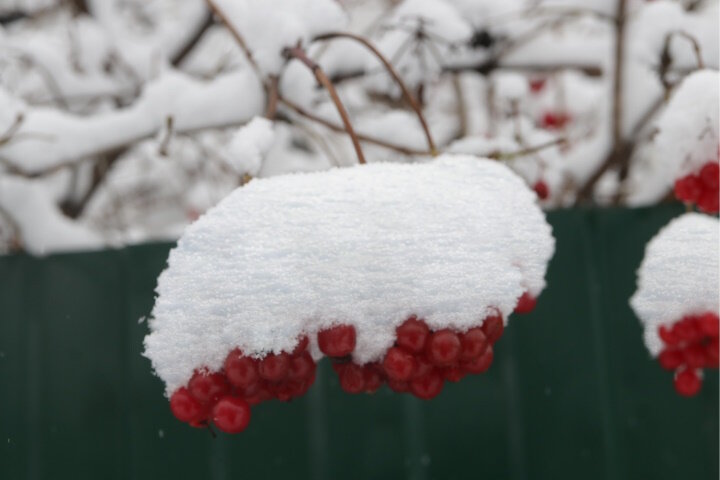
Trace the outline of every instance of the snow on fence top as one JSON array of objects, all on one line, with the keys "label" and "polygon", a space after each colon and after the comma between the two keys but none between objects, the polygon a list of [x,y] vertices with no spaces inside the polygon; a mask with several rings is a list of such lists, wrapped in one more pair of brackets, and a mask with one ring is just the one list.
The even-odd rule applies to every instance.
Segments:
[{"label": "snow on fence top", "polygon": [[644,327],[644,341],[652,356],[657,356],[664,346],[658,334],[658,327],[663,324],[669,326],[688,314],[699,314],[710,311],[718,312],[720,299],[719,288],[719,267],[718,252],[720,237],[719,231],[720,225],[717,218],[695,213],[688,213],[673,220],[666,226],[648,243],[643,261],[638,271],[638,289],[629,302]]},{"label": "snow on fence top", "polygon": [[314,341],[316,332],[337,323],[352,324],[357,330],[356,364],[378,360],[394,341],[396,327],[413,313],[424,319],[431,328],[448,327],[463,331],[498,311],[507,319],[524,291],[536,297],[545,286],[545,270],[554,250],[554,238],[533,193],[516,174],[500,163],[474,157],[447,155],[427,164],[375,164],[315,173],[290,175],[255,180],[233,193],[188,228],[169,257],[167,269],[160,275],[145,353],[170,392],[187,382],[196,368],[220,369],[227,353],[237,346],[246,354],[261,357],[267,353],[292,350],[301,334],[308,334],[314,354],[320,356]]}]

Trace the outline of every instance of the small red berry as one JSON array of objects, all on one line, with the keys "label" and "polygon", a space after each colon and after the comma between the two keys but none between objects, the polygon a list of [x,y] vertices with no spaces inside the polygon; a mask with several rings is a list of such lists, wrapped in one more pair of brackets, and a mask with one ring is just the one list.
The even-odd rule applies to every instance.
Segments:
[{"label": "small red berry", "polygon": [[387,383],[389,388],[395,392],[399,393],[403,393],[408,391],[410,387],[409,386],[408,382],[404,382],[392,380],[393,379],[388,379]]},{"label": "small red berry", "polygon": [[177,419],[183,422],[197,422],[204,418],[205,414],[205,409],[190,393],[185,387],[182,387],[174,392],[170,399],[170,407],[173,414]]},{"label": "small red berry", "polygon": [[442,375],[445,380],[452,382],[459,382],[465,376],[465,372],[459,367],[455,366],[447,367],[442,369]]},{"label": "small red berry", "polygon": [[457,334],[447,329],[443,329],[432,333],[426,345],[426,353],[428,360],[435,365],[444,366],[453,364],[459,357],[461,349],[461,343]]},{"label": "small red berry", "polygon": [[364,392],[368,393],[373,393],[379,389],[382,385],[382,379],[381,375],[379,371],[379,366],[375,364],[368,364],[363,367]]},{"label": "small red berry", "polygon": [[701,333],[696,323],[695,317],[688,316],[675,323],[673,326],[673,332],[681,341],[690,342],[700,339]]},{"label": "small red berry", "polygon": [[676,198],[687,203],[697,202],[703,190],[702,184],[697,176],[693,175],[688,175],[675,181],[674,191]]},{"label": "small red berry", "polygon": [[227,433],[238,433],[244,430],[248,426],[250,419],[250,406],[246,400],[236,397],[232,397],[226,396],[219,400],[213,409],[213,423],[221,430]]},{"label": "small red berry", "polygon": [[674,378],[674,385],[675,389],[679,395],[689,397],[696,395],[700,390],[702,381],[695,369],[684,369],[678,372],[677,372]]},{"label": "small red berry", "polygon": [[410,391],[417,397],[426,400],[433,398],[439,394],[443,387],[443,379],[439,372],[434,370],[421,377],[413,379],[410,383]]},{"label": "small red berry", "polygon": [[400,348],[396,347],[392,347],[387,351],[383,361],[383,368],[388,377],[394,380],[401,381],[407,381],[412,377],[416,369],[416,362],[414,356]]},{"label": "small red berry", "polygon": [[704,190],[697,201],[698,209],[706,213],[717,213],[720,208],[720,202],[719,193],[717,188],[710,190]]},{"label": "small red berry", "polygon": [[664,325],[660,325],[658,331],[659,337],[663,340],[666,345],[670,346],[677,345],[680,341],[680,340],[671,327]]},{"label": "small red berry", "polygon": [[460,366],[465,372],[472,374],[480,374],[485,372],[488,370],[492,363],[494,356],[493,348],[489,346],[481,356],[480,356],[467,362],[463,362]]},{"label": "small red berry", "polygon": [[549,187],[543,180],[539,180],[533,185],[533,189],[541,200],[546,200],[549,196]]},{"label": "small red berry", "polygon": [[531,312],[535,308],[537,301],[529,292],[525,292],[520,297],[514,311],[522,314]]},{"label": "small red berry", "polygon": [[353,363],[350,363],[345,365],[339,375],[340,383],[341,387],[345,392],[353,394],[362,392],[365,388],[364,373],[362,367]]},{"label": "small red berry", "polygon": [[208,374],[205,372],[196,372],[188,383],[188,389],[194,398],[204,405],[208,405],[215,402],[221,397],[229,393],[230,388],[224,376],[219,373]]},{"label": "small red berry", "polygon": [[681,366],[684,360],[684,356],[680,350],[670,349],[665,349],[658,355],[658,360],[662,368],[667,370],[672,371],[676,370],[679,366]]},{"label": "small red berry", "polygon": [[701,169],[699,175],[700,179],[706,188],[712,190],[717,190],[720,185],[720,164],[717,162],[707,162]]},{"label": "small red berry", "polygon": [[531,92],[536,94],[542,91],[545,87],[546,83],[546,79],[544,78],[535,78],[529,80],[529,84],[530,90]]},{"label": "small red berry", "polygon": [[697,325],[703,334],[712,337],[717,337],[720,333],[720,324],[719,319],[717,314],[711,313],[706,313],[697,317]]},{"label": "small red berry", "polygon": [[543,116],[541,120],[541,127],[548,129],[561,129],[565,127],[570,121],[571,117],[568,113],[562,112],[546,112]]},{"label": "small red berry", "polygon": [[244,395],[245,400],[251,405],[256,405],[265,401],[269,400],[273,398],[272,394],[266,385],[258,383],[250,392],[250,389],[245,390]]},{"label": "small red berry", "polygon": [[300,355],[307,350],[308,344],[309,346],[309,341],[308,337],[304,335],[300,339],[298,343],[291,353],[292,356],[296,356]]},{"label": "small red berry", "polygon": [[418,355],[415,357],[416,363],[416,368],[412,378],[417,378],[425,375],[429,372],[435,368],[433,366],[424,355]]},{"label": "small red berry", "polygon": [[498,315],[490,316],[485,319],[481,328],[490,343],[493,344],[501,337],[504,331],[504,325],[502,317]]},{"label": "small red berry", "polygon": [[688,346],[683,349],[683,356],[684,362],[688,367],[693,368],[701,368],[705,366],[706,360],[705,350],[701,345],[696,343]]},{"label": "small red berry", "polygon": [[719,364],[719,342],[718,337],[713,337],[705,346],[705,366],[708,368],[718,368]]},{"label": "small red berry", "polygon": [[339,325],[322,331],[318,333],[318,345],[320,350],[325,354],[331,357],[341,357],[349,355],[353,352],[356,342],[356,333],[355,328],[351,325]]},{"label": "small red berry", "polygon": [[288,378],[293,381],[300,382],[310,378],[315,371],[316,365],[308,351],[304,351],[301,355],[291,358],[288,370]]},{"label": "small red berry", "polygon": [[224,363],[224,370],[228,380],[232,385],[240,388],[244,388],[251,385],[256,382],[258,378],[257,365],[257,360],[243,355],[240,350],[236,349],[231,352],[227,357]]},{"label": "small red berry", "polygon": [[258,369],[258,373],[262,378],[272,382],[278,382],[286,378],[290,365],[290,356],[284,352],[277,354],[269,354],[259,362]]},{"label": "small red berry", "polygon": [[396,341],[397,345],[403,348],[408,352],[417,353],[423,350],[429,334],[429,327],[421,320],[411,317],[396,329],[397,340]]},{"label": "small red berry", "polygon": [[[460,338],[462,347],[460,355],[460,361],[467,361],[482,354],[487,347],[489,342],[487,337],[481,327],[475,327],[460,335]],[[502,320],[500,320],[500,324],[502,325]]]}]

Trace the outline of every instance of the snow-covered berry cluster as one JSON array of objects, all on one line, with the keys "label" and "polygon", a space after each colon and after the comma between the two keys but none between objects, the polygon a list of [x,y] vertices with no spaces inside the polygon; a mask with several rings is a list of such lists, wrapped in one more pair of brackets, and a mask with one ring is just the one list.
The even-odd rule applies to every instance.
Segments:
[{"label": "snow-covered berry cluster", "polygon": [[719,223],[716,218],[696,213],[688,213],[675,219],[651,240],[647,247],[645,257],[638,272],[638,289],[631,300],[631,305],[644,326],[644,338],[647,348],[663,368],[674,372],[674,383],[676,391],[682,396],[692,396],[699,392],[702,382],[702,369],[718,369],[718,313],[719,309],[718,276],[718,261]]},{"label": "snow-covered berry cluster", "polygon": [[696,204],[701,211],[708,213],[718,213],[719,209],[719,203],[720,165],[718,161],[709,161],[697,172],[689,174],[676,180],[674,188],[675,196],[680,200],[689,204]]},{"label": "snow-covered berry cluster", "polygon": [[665,369],[675,372],[675,378],[674,382],[676,391],[682,396],[693,396],[699,392],[702,380],[701,369],[718,369],[718,337],[719,327],[718,314],[714,312],[707,312],[703,314],[686,316],[669,326],[665,325],[659,326],[658,333],[665,345],[658,357],[659,364]]},{"label": "snow-covered berry cluster", "polygon": [[213,424],[229,433],[246,427],[250,407],[267,399],[289,400],[305,393],[314,379],[315,365],[324,355],[331,358],[343,389],[351,393],[374,392],[386,382],[391,389],[408,391],[423,399],[435,397],[446,380],[457,381],[466,374],[485,372],[492,360],[493,347],[512,312],[530,312],[544,287],[546,266],[554,250],[554,241],[536,196],[519,177],[501,163],[468,156],[445,156],[422,165],[376,164],[320,172],[252,180],[190,226],[170,255],[167,269],[159,276],[156,301],[145,346],[157,374],[164,380],[175,416],[193,425]]}]

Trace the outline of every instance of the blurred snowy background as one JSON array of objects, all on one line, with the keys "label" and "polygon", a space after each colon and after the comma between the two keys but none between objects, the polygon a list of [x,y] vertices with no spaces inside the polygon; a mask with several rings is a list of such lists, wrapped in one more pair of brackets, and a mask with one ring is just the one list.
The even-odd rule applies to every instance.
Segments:
[{"label": "blurred snowy background", "polygon": [[[537,193],[544,208],[568,207],[580,203],[635,205],[655,204],[669,198],[675,180],[718,158],[718,0],[0,0],[0,253],[22,250],[37,254],[176,238],[188,224],[236,188],[255,178],[357,164],[358,158],[333,101],[305,64],[288,56],[288,48],[296,47],[317,63],[336,87],[369,162],[428,162],[436,151],[467,153],[507,162]],[[336,37],[336,32],[351,32],[371,42],[394,67],[427,119],[430,139],[400,88],[370,49],[354,39]]]}]

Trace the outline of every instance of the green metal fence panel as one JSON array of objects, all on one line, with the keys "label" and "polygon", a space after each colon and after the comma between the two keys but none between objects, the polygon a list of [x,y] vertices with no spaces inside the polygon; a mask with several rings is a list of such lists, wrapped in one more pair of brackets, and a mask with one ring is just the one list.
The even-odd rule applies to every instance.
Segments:
[{"label": "green metal fence panel", "polygon": [[274,401],[254,408],[250,428],[240,435],[211,437],[208,432],[187,427],[172,419],[160,381],[151,374],[149,361],[140,355],[157,276],[164,267],[170,245],[148,245],[103,252],[60,255],[39,259],[21,255],[0,258],[0,479],[310,478],[315,479],[564,479],[718,479],[718,378],[710,371],[699,397],[682,399],[673,392],[671,376],[650,360],[642,343],[640,327],[628,305],[646,242],[681,209],[670,206],[633,210],[572,210],[549,213],[558,247],[548,273],[548,286],[533,314],[514,318],[497,347],[495,364],[487,374],[447,385],[439,397],[427,403],[383,389],[374,395],[350,396],[343,393],[325,361],[308,396],[285,405]]}]

